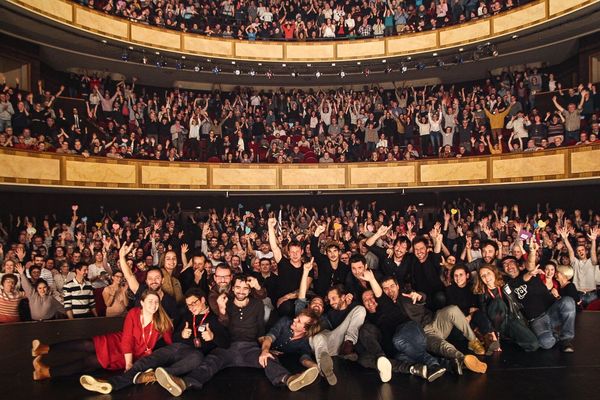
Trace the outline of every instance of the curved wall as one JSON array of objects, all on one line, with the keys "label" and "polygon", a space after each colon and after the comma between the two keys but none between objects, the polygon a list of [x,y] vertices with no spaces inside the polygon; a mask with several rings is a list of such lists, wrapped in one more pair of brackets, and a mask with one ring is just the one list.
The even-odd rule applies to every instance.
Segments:
[{"label": "curved wall", "polygon": [[492,17],[434,31],[375,39],[316,42],[272,42],[264,41],[256,42],[208,37],[152,27],[105,14],[64,0],[6,0],[14,5],[42,16],[87,32],[131,44],[189,55],[227,59],[272,62],[339,62],[355,60],[363,60],[412,55],[437,50],[441,50],[490,40],[509,34],[513,34],[536,25],[542,24],[598,3],[600,0],[539,0],[518,8]]},{"label": "curved wall", "polygon": [[472,157],[461,159],[436,159],[404,162],[382,163],[315,164],[218,164],[130,160],[115,160],[93,157],[85,159],[79,156],[65,156],[49,153],[40,153],[0,148],[0,185],[24,185],[63,188],[87,188],[153,190],[233,191],[352,190],[396,188],[457,188],[463,186],[515,184],[598,179],[600,175],[600,144],[523,154],[507,154],[498,156]]}]

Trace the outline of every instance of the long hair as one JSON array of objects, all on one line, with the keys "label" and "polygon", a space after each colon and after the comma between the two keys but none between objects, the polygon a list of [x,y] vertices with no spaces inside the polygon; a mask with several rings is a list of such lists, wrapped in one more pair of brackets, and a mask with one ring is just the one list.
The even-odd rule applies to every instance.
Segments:
[{"label": "long hair", "polygon": [[[159,301],[158,310],[154,313],[153,318],[154,327],[160,334],[164,334],[164,333],[173,329],[173,325],[171,319],[170,319]],[[160,299],[159,293],[151,289],[147,289],[142,293],[141,297],[141,301],[143,301],[150,295],[155,295]]]},{"label": "long hair", "polygon": [[495,278],[495,286],[499,288],[503,287],[504,283],[503,278],[499,270],[494,265],[490,264],[483,264],[479,269],[477,274],[473,290],[474,294],[481,294],[485,293],[487,289],[487,285],[483,282],[479,274],[479,271],[484,268],[490,270],[494,274]]},{"label": "long hair", "polygon": [[307,308],[299,312],[296,316],[306,316],[310,318],[309,322],[305,324],[305,326],[307,337],[311,337],[319,333],[321,329],[319,316],[312,310]]}]

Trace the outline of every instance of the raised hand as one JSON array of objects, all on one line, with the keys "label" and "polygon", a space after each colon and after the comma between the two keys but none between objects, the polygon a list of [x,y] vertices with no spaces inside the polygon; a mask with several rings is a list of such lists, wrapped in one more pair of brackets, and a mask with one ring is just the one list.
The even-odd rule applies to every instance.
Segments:
[{"label": "raised hand", "polygon": [[277,224],[277,219],[273,217],[270,217],[268,220],[268,228],[271,229],[275,229],[275,227]]},{"label": "raised hand", "polygon": [[315,237],[319,237],[326,229],[325,226],[321,225],[318,225],[315,229],[315,234],[314,232]]},{"label": "raised hand", "polygon": [[181,335],[183,339],[189,339],[192,333],[192,329],[189,326],[189,322],[186,322],[185,325],[184,329],[182,331]]},{"label": "raised hand", "polygon": [[402,293],[402,296],[407,298],[411,299],[413,304],[415,304],[422,299],[422,295],[414,291],[407,294],[408,293]]},{"label": "raised hand", "polygon": [[207,323],[205,329],[202,333],[201,335],[203,340],[206,341],[212,341],[214,338],[214,334],[210,327],[209,323]]},{"label": "raised hand", "polygon": [[303,269],[305,273],[311,272],[309,271],[312,270],[314,266],[314,257],[312,257],[309,261],[303,264]]},{"label": "raised hand", "polygon": [[124,258],[132,251],[134,244],[133,242],[128,245],[124,243],[121,247],[119,251],[119,256],[120,258]]}]

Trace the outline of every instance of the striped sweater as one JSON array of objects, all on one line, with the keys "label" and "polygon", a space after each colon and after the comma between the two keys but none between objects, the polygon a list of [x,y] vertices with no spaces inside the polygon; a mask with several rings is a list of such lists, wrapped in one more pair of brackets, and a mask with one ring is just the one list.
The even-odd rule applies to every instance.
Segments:
[{"label": "striped sweater", "polygon": [[84,280],[83,283],[79,283],[75,277],[74,279],[68,282],[63,286],[64,304],[65,311],[71,310],[74,316],[80,316],[86,314],[91,313],[95,306],[94,294],[92,285],[88,280]]}]

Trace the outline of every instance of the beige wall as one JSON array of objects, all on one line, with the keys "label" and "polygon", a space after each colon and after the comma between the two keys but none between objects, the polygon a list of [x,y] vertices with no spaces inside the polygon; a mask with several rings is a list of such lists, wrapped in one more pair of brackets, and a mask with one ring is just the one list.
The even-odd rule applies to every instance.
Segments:
[{"label": "beige wall", "polygon": [[272,191],[302,189],[337,190],[342,189],[353,190],[369,188],[459,187],[463,185],[504,184],[579,179],[600,179],[600,145],[526,154],[509,154],[493,157],[479,157],[460,159],[386,163],[312,164],[287,164],[283,165],[263,164],[220,164],[122,160],[111,160],[104,158],[88,158],[12,150],[0,148],[0,184],[22,184],[59,187],[75,186],[137,189],[210,190],[268,190]]},{"label": "beige wall", "polygon": [[476,21],[455,27],[443,28],[435,31],[397,36],[381,39],[311,43],[279,42],[254,42],[202,37],[194,34],[179,33],[167,30],[154,28],[120,18],[108,16],[65,0],[6,0],[12,3],[42,15],[87,31],[105,36],[112,37],[158,49],[166,49],[191,55],[246,60],[277,61],[317,61],[328,62],[349,60],[378,59],[391,56],[423,53],[436,49],[442,49],[465,44],[482,42],[507,34],[511,34],[600,1],[600,0],[538,0],[522,7],[481,21]]}]

